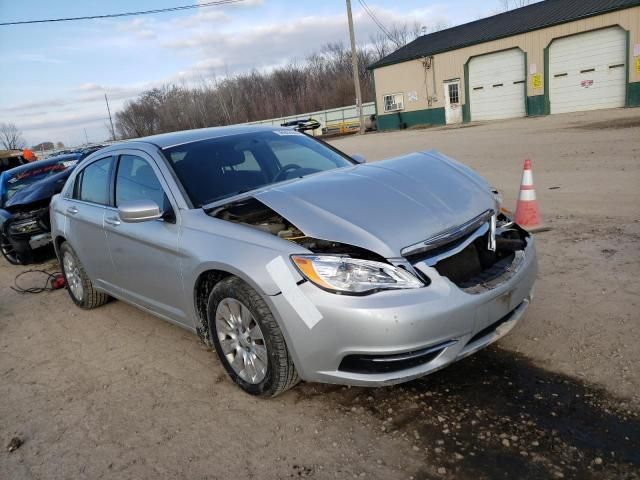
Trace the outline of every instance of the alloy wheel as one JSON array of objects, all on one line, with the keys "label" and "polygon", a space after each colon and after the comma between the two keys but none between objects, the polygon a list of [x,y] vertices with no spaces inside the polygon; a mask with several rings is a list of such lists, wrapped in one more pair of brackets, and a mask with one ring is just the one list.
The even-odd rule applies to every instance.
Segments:
[{"label": "alloy wheel", "polygon": [[230,366],[241,379],[250,384],[258,384],[266,377],[268,362],[267,348],[262,330],[249,309],[239,300],[232,298],[225,298],[218,303],[215,317],[216,331],[221,348]]},{"label": "alloy wheel", "polygon": [[63,267],[68,286],[75,299],[79,301],[82,300],[84,291],[81,277],[76,259],[69,252],[65,252],[63,259]]},{"label": "alloy wheel", "polygon": [[0,251],[5,258],[11,263],[16,265],[20,263],[19,259],[13,247],[8,238],[4,235],[0,233]]}]

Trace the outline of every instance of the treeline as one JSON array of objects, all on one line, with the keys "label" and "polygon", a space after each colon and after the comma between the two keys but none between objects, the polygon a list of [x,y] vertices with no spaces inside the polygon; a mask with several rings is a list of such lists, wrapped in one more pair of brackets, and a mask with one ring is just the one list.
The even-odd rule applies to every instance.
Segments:
[{"label": "treeline", "polygon": [[[234,124],[285,116],[350,105],[355,103],[350,49],[341,43],[330,43],[300,62],[294,62],[267,72],[254,71],[222,79],[206,78],[187,84],[171,84],[144,92],[137,98],[125,104],[124,108],[116,114],[116,128],[119,138],[131,138],[172,131]],[[367,66],[420,35],[420,29],[418,25],[406,26],[392,28],[391,38],[380,35],[372,39],[366,47],[360,47],[357,52],[362,92],[364,102],[372,101],[374,96],[372,75]]]}]

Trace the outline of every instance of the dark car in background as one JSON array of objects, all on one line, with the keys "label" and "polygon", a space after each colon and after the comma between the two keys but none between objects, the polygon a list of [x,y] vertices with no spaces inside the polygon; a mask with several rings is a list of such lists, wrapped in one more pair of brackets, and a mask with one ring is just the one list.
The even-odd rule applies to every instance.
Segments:
[{"label": "dark car in background", "polygon": [[93,145],[87,145],[87,146],[70,149],[61,150],[51,154],[46,158],[51,159],[63,155],[77,155],[80,160],[85,158],[96,151],[97,151],[109,145],[99,144]]},{"label": "dark car in background", "polygon": [[76,153],[80,154],[80,158],[81,160],[85,158],[91,154],[101,149],[106,147],[108,145],[103,145],[100,144],[96,145],[91,145],[81,149],[79,149],[72,153]]},{"label": "dark car in background", "polygon": [[24,159],[22,150],[0,150],[0,173],[6,171],[24,164],[29,163]]},{"label": "dark car in background", "polygon": [[49,212],[49,204],[53,196],[60,192],[71,172],[80,159],[80,154],[69,154],[30,163],[0,173],[0,252],[11,264],[28,264],[34,260],[34,251],[51,243]]}]

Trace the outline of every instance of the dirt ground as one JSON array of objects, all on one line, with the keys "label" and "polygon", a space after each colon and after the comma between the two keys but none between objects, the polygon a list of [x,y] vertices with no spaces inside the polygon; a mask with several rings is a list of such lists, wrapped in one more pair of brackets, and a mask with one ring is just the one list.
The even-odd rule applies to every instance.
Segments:
[{"label": "dirt ground", "polygon": [[[504,193],[505,206],[514,207],[524,158],[533,159],[534,178],[545,221],[553,230],[537,235],[540,265],[536,297],[523,322],[497,345],[437,373],[402,386],[374,389],[305,384],[269,401],[254,399],[230,384],[216,358],[195,336],[118,301],[88,313],[75,308],[64,291],[21,296],[8,287],[24,268],[0,265],[0,478],[197,478],[372,478],[389,479],[474,478],[640,478],[640,337],[638,308],[640,294],[640,109],[584,113],[447,128],[417,130],[344,138],[331,142],[347,152],[363,154],[372,161],[418,150],[437,149],[474,167]],[[10,454],[6,447],[15,436],[24,443]],[[26,277],[23,283],[34,286],[41,278]],[[56,269],[52,262],[39,267]]]}]

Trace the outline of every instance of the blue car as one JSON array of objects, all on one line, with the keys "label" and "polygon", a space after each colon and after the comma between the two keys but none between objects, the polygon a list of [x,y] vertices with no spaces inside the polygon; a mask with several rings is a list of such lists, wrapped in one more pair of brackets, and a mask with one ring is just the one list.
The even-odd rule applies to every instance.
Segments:
[{"label": "blue car", "polygon": [[49,212],[49,204],[53,196],[60,192],[71,172],[79,160],[81,155],[75,154],[64,155],[19,166],[0,173],[0,253],[11,264],[28,264],[34,260],[34,251],[51,243]]}]

